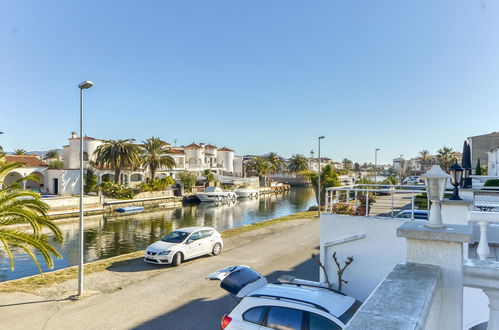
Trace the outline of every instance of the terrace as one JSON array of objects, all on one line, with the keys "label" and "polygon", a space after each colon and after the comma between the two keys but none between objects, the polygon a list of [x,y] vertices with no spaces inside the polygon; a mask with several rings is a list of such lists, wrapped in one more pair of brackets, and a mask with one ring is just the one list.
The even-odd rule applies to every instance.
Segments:
[{"label": "terrace", "polygon": [[[354,256],[354,261],[345,272],[345,278],[348,282],[344,287],[344,292],[366,302],[349,325],[348,329],[385,329],[388,324],[393,328],[456,329],[485,329],[488,320],[488,329],[499,329],[499,210],[499,191],[486,189],[462,189],[460,193],[462,200],[445,199],[440,202],[444,228],[427,228],[428,221],[420,218],[429,213],[426,186],[354,185],[327,189],[325,199],[325,210],[321,215],[321,261],[330,279],[339,271],[333,256],[333,252],[340,261],[350,256]],[[322,271],[321,282],[327,278]]]}]

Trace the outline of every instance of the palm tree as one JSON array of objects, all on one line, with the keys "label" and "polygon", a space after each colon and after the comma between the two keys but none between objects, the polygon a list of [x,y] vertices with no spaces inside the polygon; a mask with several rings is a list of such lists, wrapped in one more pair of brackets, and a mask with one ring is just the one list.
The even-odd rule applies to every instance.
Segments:
[{"label": "palm tree", "polygon": [[424,149],[419,152],[419,157],[418,155],[417,159],[423,170],[424,172],[426,167],[426,166],[430,164],[430,163],[433,158],[428,150]]},{"label": "palm tree", "polygon": [[[7,173],[22,166],[20,163],[12,163],[6,164],[0,158],[0,182],[3,186],[0,190],[0,241],[9,258],[11,270],[14,270],[14,259],[12,247],[17,247],[22,249],[30,256],[41,273],[42,269],[32,249],[37,250],[44,259],[49,268],[53,268],[53,257],[62,258],[58,252],[48,241],[46,235],[42,234],[42,228],[45,226],[53,233],[57,242],[60,243],[64,240],[60,229],[47,217],[48,205],[43,202],[39,194],[33,191],[27,190],[22,190],[18,181],[6,186],[2,184]],[[8,225],[29,224],[33,232],[24,232],[6,227]]]},{"label": "palm tree", "polygon": [[170,149],[167,143],[156,137],[152,137],[143,142],[143,151],[141,157],[142,165],[147,168],[148,168],[151,174],[151,180],[153,180],[158,169],[163,168],[172,169],[175,165],[175,160],[170,156],[166,155]]},{"label": "palm tree", "polygon": [[268,184],[267,183],[267,176],[272,173],[273,168],[273,164],[265,157],[258,156],[248,161],[248,162],[246,166],[247,173],[251,175],[258,175],[259,177],[264,179],[264,185]]},{"label": "palm tree", "polygon": [[447,171],[452,162],[455,158],[454,152],[453,149],[445,146],[444,147],[438,150],[437,153],[437,157],[441,166],[442,166],[445,171]]},{"label": "palm tree", "polygon": [[342,161],[342,165],[344,169],[349,170],[352,168],[353,164],[354,163],[350,160],[346,158],[345,157]]},{"label": "palm tree", "polygon": [[141,162],[140,163],[141,148],[136,144],[134,139],[125,139],[121,140],[107,140],[102,145],[98,146],[94,153],[95,153],[96,157],[95,163],[97,166],[108,167],[114,170],[114,183],[122,182],[121,177],[121,171],[126,168],[133,168],[139,166]]},{"label": "palm tree", "polygon": [[282,158],[275,152],[269,152],[265,157],[267,160],[271,165],[271,173],[277,173],[281,170],[284,165],[284,162]]},{"label": "palm tree", "polygon": [[288,167],[290,171],[295,172],[300,172],[308,169],[308,162],[304,155],[300,154],[295,154],[293,155],[292,155],[289,161]]},{"label": "palm tree", "polygon": [[15,155],[25,155],[27,151],[24,149],[16,149],[13,151]]}]

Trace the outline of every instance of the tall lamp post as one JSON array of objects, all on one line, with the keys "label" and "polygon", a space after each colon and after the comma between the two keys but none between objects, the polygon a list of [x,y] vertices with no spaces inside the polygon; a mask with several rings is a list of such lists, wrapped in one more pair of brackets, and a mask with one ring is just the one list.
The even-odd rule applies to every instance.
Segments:
[{"label": "tall lamp post", "polygon": [[375,172],[375,183],[377,183],[377,152],[381,149],[377,148],[375,150],[375,168],[374,166]]},{"label": "tall lamp post", "polygon": [[78,297],[81,297],[83,292],[83,279],[84,271],[83,267],[84,261],[84,234],[83,211],[83,204],[84,182],[83,154],[83,141],[84,137],[83,130],[83,90],[91,88],[93,86],[93,82],[88,80],[79,84],[78,87],[80,90],[80,139],[79,143],[80,153],[80,183],[79,206],[79,254],[78,277]]},{"label": "tall lamp post", "polygon": [[320,217],[321,207],[321,163],[321,158],[320,149],[321,139],[323,139],[326,137],[324,136],[319,136],[318,139],[318,217]]}]

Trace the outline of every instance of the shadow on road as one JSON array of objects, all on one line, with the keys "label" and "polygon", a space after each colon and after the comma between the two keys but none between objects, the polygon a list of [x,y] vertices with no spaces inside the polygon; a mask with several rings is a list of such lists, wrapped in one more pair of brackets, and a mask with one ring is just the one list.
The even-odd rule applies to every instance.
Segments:
[{"label": "shadow on road", "polygon": [[[121,272],[139,272],[153,270],[159,270],[163,269],[172,268],[172,265],[158,264],[148,263],[144,261],[143,257],[138,257],[138,258],[120,261],[114,263],[110,266],[106,268],[108,271]],[[210,257],[212,257],[208,255],[202,256],[185,261],[184,263],[189,264],[187,263],[194,262],[199,259]]]},{"label": "shadow on road", "polygon": [[[220,321],[224,314],[229,312],[238,302],[235,298],[227,294],[219,299],[209,300],[206,298],[201,298],[194,300],[160,316],[140,325],[133,329],[158,329],[181,330],[188,330],[195,329],[197,330],[220,329]],[[275,282],[280,275],[287,274],[292,275],[300,278],[317,281],[319,280],[319,268],[316,262],[311,258],[306,261],[297,265],[291,271],[276,271],[266,275],[269,282]],[[219,281],[207,283],[207,284],[219,286]]]},{"label": "shadow on road", "polygon": [[35,304],[51,302],[58,302],[70,300],[70,298],[65,298],[63,299],[49,299],[45,300],[31,301],[19,303],[6,304],[0,305],[0,308],[8,307],[12,307],[16,306],[25,305]]}]

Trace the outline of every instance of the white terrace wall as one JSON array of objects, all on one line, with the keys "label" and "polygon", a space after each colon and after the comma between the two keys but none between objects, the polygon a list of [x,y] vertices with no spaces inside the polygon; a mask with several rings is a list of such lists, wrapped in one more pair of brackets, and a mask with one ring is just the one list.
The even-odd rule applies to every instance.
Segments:
[{"label": "white terrace wall", "polygon": [[[369,295],[391,270],[397,264],[406,260],[406,244],[405,239],[397,237],[396,233],[397,227],[408,221],[374,217],[351,216],[328,214],[322,214],[320,221],[320,236],[321,258],[331,280],[337,289],[337,267],[331,257],[336,250],[338,261],[343,265],[347,257],[353,256],[354,261],[346,270],[343,277],[349,284],[343,284],[342,291],[364,302]],[[358,235],[364,238],[342,242]],[[337,240],[339,244],[324,246]],[[324,281],[324,277],[321,273],[321,281]]]}]

